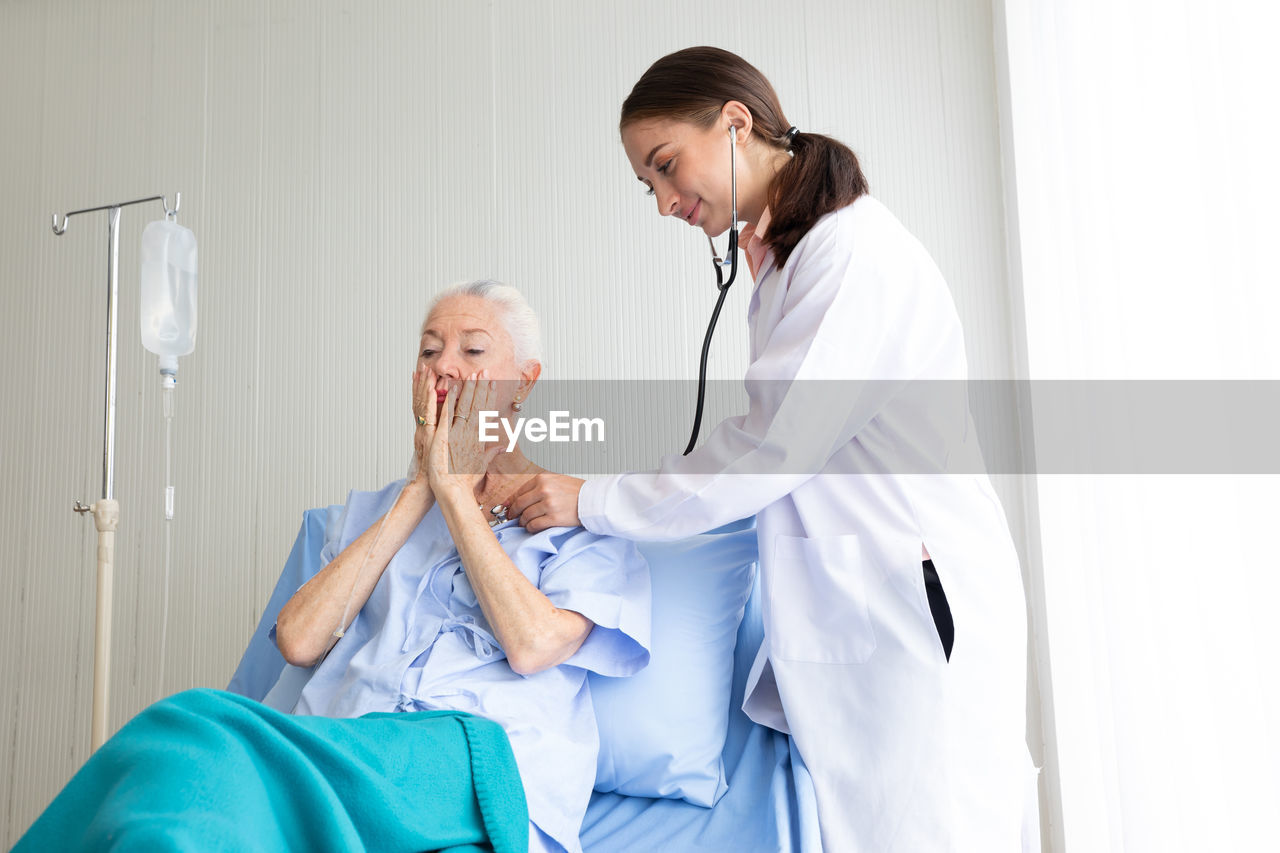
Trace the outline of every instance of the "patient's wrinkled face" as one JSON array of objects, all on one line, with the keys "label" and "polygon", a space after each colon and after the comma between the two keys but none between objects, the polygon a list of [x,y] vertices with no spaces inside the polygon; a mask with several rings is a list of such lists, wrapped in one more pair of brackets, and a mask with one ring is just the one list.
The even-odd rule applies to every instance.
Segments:
[{"label": "patient's wrinkled face", "polygon": [[490,380],[517,380],[499,382],[499,397],[504,410],[509,405],[522,376],[514,357],[514,344],[499,315],[500,308],[489,301],[477,296],[463,294],[445,299],[435,307],[424,324],[419,346],[418,366],[428,368],[435,373],[438,402],[442,402],[451,384],[459,383],[471,375],[486,371]]}]

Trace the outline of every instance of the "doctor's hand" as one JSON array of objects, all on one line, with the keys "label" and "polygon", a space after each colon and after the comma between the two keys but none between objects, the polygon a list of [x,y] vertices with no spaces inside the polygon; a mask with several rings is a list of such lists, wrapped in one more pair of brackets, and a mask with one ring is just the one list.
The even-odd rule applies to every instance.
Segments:
[{"label": "doctor's hand", "polygon": [[521,525],[531,532],[537,532],[555,526],[576,526],[580,524],[578,513],[578,497],[585,480],[561,474],[545,472],[534,477],[525,484],[511,501],[508,509],[509,517],[518,518]]}]

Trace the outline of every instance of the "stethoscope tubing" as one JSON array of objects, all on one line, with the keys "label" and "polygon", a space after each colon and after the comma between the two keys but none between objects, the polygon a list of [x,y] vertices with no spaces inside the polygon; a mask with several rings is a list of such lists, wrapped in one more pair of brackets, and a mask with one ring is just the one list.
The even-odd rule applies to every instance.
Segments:
[{"label": "stethoscope tubing", "polygon": [[712,337],[726,296],[730,287],[734,283],[738,269],[738,225],[736,189],[736,127],[730,126],[731,148],[732,223],[726,257],[731,270],[728,280],[724,280],[722,269],[724,263],[717,254],[713,240],[708,236],[711,249],[719,294],[704,339],[700,359],[698,393],[694,421],[690,438],[683,455],[691,453],[698,439],[704,407],[707,365]]}]

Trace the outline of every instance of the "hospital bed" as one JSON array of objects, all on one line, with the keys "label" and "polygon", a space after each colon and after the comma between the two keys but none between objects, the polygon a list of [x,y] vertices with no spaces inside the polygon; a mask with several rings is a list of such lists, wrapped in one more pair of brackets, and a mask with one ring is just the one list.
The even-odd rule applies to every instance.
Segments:
[{"label": "hospital bed", "polygon": [[[747,675],[763,637],[751,519],[678,543],[642,543],[640,548],[649,560],[653,582],[654,635],[650,667],[633,681],[591,676],[602,741],[598,782],[580,832],[587,853],[626,851],[820,851],[816,807],[810,776],[789,737],[750,721],[740,708]],[[292,551],[228,690],[261,701],[278,683],[303,674],[285,663],[268,634],[288,597],[319,569],[326,528],[336,520],[342,507],[307,510]],[[713,669],[700,673],[688,662],[714,643],[696,635],[705,626],[710,632],[716,619],[690,619],[685,608],[717,602],[723,594],[728,600],[723,668],[732,661],[732,680],[715,671],[715,658],[704,659]],[[716,730],[716,720],[664,725],[662,714],[681,714],[683,700],[721,708],[728,721]],[[682,750],[697,751],[697,739],[718,738],[725,734],[718,762],[686,761]],[[734,631],[733,590],[716,590],[716,585],[741,585],[741,620]],[[716,695],[706,696],[708,685],[716,685]],[[646,737],[654,741],[643,755]]]}]

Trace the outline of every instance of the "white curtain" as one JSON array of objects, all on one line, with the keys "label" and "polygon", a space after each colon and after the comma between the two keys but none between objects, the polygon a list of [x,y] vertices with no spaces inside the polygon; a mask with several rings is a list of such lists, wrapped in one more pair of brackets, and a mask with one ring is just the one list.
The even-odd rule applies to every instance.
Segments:
[{"label": "white curtain", "polygon": [[[1057,383],[1032,384],[1042,587],[1033,588],[1032,607],[1042,613],[1046,715],[1057,766],[1048,844],[1071,851],[1235,851],[1276,849],[1274,817],[1280,798],[1280,671],[1276,651],[1280,558],[1272,549],[1280,491],[1273,452],[1246,429],[1253,416],[1274,418],[1280,374],[1280,260],[1280,123],[1276,106],[1280,67],[1275,4],[1178,0],[1173,2],[1006,0],[996,10],[1013,280],[1025,322],[1025,357],[1032,380],[1082,379],[1073,402]],[[1133,385],[1130,401],[1097,411],[1103,381],[1213,379],[1183,386],[1185,397],[1155,420],[1146,406],[1162,385]],[[1208,424],[1201,439],[1152,455],[1147,448],[1189,423]],[[1223,464],[1224,449],[1246,459],[1256,450],[1258,467]],[[1221,409],[1221,395],[1257,404]],[[1126,447],[1145,467],[1123,465]]]}]

